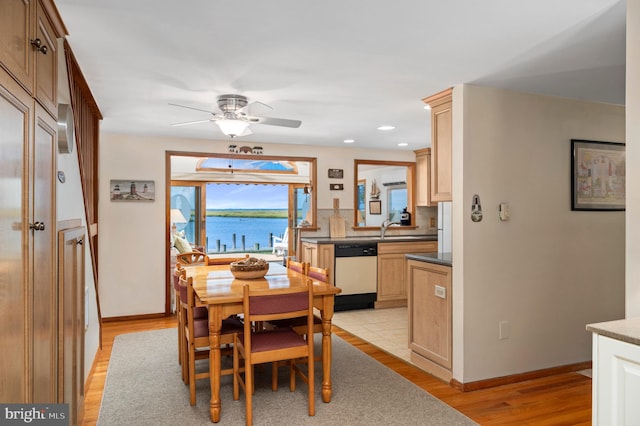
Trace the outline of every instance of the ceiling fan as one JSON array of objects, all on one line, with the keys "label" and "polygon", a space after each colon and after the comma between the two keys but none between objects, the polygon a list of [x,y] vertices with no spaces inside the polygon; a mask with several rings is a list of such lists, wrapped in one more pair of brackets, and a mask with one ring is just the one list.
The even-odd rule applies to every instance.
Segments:
[{"label": "ceiling fan", "polygon": [[301,124],[301,120],[296,120],[249,115],[247,110],[252,104],[259,103],[270,108],[268,105],[258,102],[248,103],[248,99],[244,95],[226,94],[218,96],[217,100],[217,104],[222,113],[218,113],[198,108],[171,103],[169,105],[210,113],[213,117],[203,120],[199,120],[172,124],[172,126],[179,126],[207,122],[212,122],[216,123],[224,134],[231,137],[242,136],[250,134],[249,124],[261,124],[294,128],[298,128]]}]

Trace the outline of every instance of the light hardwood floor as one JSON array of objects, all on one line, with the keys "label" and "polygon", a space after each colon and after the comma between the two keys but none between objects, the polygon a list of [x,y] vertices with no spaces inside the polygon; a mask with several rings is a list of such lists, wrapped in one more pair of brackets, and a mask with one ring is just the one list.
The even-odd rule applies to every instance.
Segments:
[{"label": "light hardwood floor", "polygon": [[[428,392],[482,425],[589,425],[591,421],[591,379],[578,373],[568,373],[502,386],[471,392],[461,392],[452,388],[446,383],[428,374],[407,362],[335,326],[333,330],[335,334]],[[103,391],[105,378],[114,338],[119,334],[156,329],[176,327],[175,316],[159,319],[139,320],[105,323],[103,329],[103,349],[99,353],[87,387],[81,425],[96,425]]]}]

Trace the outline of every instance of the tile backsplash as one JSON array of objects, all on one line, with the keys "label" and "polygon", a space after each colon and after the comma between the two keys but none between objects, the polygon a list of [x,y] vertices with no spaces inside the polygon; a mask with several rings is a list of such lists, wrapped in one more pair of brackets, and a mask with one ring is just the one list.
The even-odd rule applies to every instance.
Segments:
[{"label": "tile backsplash", "polygon": [[[437,231],[436,225],[437,221],[437,207],[417,207],[415,213],[415,222],[418,228],[412,229],[407,229],[402,231],[403,236],[412,234],[419,235],[431,234],[435,235]],[[318,217],[318,231],[304,231],[302,236],[309,237],[329,237],[329,222],[330,218],[334,213],[334,209],[318,209],[317,213]],[[339,209],[338,212],[345,220],[346,224],[346,237],[379,235],[379,230],[361,231],[355,231],[352,229],[354,220],[354,209]]]}]

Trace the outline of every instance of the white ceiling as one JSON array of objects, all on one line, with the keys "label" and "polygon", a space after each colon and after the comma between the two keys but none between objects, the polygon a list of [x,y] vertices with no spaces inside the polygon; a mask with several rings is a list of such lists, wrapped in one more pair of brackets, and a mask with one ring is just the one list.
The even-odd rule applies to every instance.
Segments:
[{"label": "white ceiling", "polygon": [[[420,99],[462,82],[578,99],[624,104],[625,46],[625,0],[542,0],[532,1],[496,0],[408,0],[395,2],[386,0],[235,0],[55,0],[69,33],[68,40],[105,118],[101,125],[102,132],[215,140],[227,139],[212,122],[172,128],[171,123],[209,118],[207,113],[171,106],[175,103],[218,112],[215,97],[228,93],[241,94],[272,107],[252,110],[253,114],[303,120],[298,129],[252,124],[253,134],[236,139],[240,142],[344,146],[343,139],[356,139],[352,146],[410,150],[430,146],[429,112],[424,110]],[[375,129],[384,123],[396,126],[395,130],[384,132]],[[404,148],[396,147],[401,141],[410,144]]]}]

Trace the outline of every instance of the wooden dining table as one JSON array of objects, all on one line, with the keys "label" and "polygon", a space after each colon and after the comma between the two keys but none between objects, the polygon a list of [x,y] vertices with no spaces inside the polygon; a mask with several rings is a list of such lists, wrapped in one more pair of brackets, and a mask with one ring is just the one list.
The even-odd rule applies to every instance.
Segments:
[{"label": "wooden dining table", "polygon": [[[278,263],[270,263],[269,270],[263,279],[237,279],[232,275],[228,265],[186,265],[187,276],[193,277],[193,286],[199,303],[208,307],[210,345],[209,360],[210,382],[211,389],[210,414],[211,422],[219,422],[221,413],[220,387],[221,383],[221,352],[220,335],[223,319],[243,312],[243,287],[246,283],[254,290],[263,290],[267,292],[284,288],[306,287],[309,278],[303,274],[286,268]],[[322,322],[322,380],[321,393],[323,402],[330,402],[332,394],[331,371],[332,354],[331,333],[331,322],[334,311],[334,296],[342,290],[330,284],[315,280],[311,280],[314,287],[314,307],[320,311]]]}]

